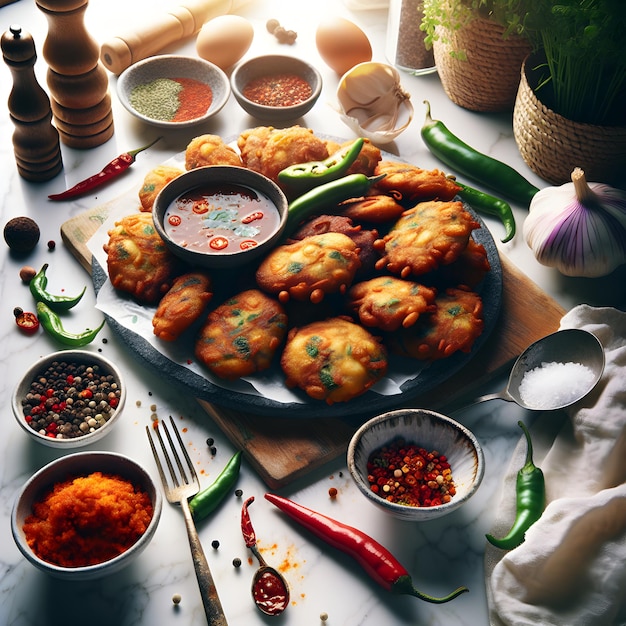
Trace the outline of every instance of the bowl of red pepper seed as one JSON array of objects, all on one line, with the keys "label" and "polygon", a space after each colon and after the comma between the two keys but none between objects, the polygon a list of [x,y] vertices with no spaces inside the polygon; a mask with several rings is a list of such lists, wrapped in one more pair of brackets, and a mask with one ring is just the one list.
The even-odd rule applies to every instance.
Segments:
[{"label": "bowl of red pepper seed", "polygon": [[117,83],[117,93],[121,103],[129,112],[139,119],[152,125],[164,128],[178,128],[189,127],[205,121],[217,114],[225,105],[230,95],[230,84],[227,76],[219,67],[204,59],[181,55],[157,55],[135,63],[120,74]]},{"label": "bowl of red pepper seed", "polygon": [[114,364],[99,354],[84,350],[63,350],[44,357],[35,362],[22,377],[14,389],[12,400],[13,413],[19,426],[37,442],[50,447],[70,449],[85,446],[99,440],[109,433],[121,414],[125,402],[126,392],[121,373]]},{"label": "bowl of red pepper seed", "polygon": [[231,88],[236,100],[245,111],[257,119],[275,123],[298,119],[310,111],[320,96],[322,87],[322,78],[320,73],[313,65],[302,59],[287,55],[263,55],[240,62],[231,73]]},{"label": "bowl of red pepper seed", "polygon": [[478,490],[484,474],[484,456],[480,444],[471,431],[451,418],[430,410],[410,408],[391,411],[373,418],[361,426],[354,434],[349,444],[347,455],[348,469],[358,488],[370,502],[398,518],[409,521],[428,521],[442,516],[458,509]]}]

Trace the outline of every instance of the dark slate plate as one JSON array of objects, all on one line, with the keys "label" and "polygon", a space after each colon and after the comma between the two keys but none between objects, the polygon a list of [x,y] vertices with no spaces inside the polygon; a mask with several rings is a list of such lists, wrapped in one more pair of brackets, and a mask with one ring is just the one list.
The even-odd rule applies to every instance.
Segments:
[{"label": "dark slate plate", "polygon": [[[491,267],[478,290],[483,300],[484,330],[475,343],[470,353],[456,353],[446,359],[436,361],[414,378],[406,381],[401,388],[401,393],[393,395],[381,395],[371,390],[349,402],[330,405],[312,399],[302,393],[302,403],[294,402],[283,403],[257,394],[244,393],[225,388],[170,360],[143,338],[107,316],[108,325],[121,339],[135,356],[157,375],[186,389],[196,397],[216,405],[235,410],[276,417],[304,418],[327,417],[357,417],[364,420],[376,414],[396,408],[411,399],[431,390],[448,379],[471,360],[488,338],[495,326],[499,316],[502,299],[502,268],[494,239],[483,221],[466,205],[482,227],[473,231],[473,238],[485,247]],[[94,258],[92,273],[96,293],[107,279],[106,273]],[[390,368],[393,372],[394,355],[390,359]]]}]

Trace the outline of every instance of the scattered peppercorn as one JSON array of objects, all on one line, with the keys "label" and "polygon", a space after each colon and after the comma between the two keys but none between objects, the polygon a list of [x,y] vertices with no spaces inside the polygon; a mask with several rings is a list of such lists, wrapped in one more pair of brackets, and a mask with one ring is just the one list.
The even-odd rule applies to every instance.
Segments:
[{"label": "scattered peppercorn", "polygon": [[320,615],[320,619],[322,622],[326,622],[328,619],[328,615],[326,612],[322,612]]},{"label": "scattered peppercorn", "polygon": [[331,499],[335,499],[337,497],[338,493],[337,489],[333,487],[330,487],[328,491],[329,496]]},{"label": "scattered peppercorn", "polygon": [[182,596],[179,594],[177,593],[172,596],[172,601],[174,605],[179,605],[182,599]]},{"label": "scattered peppercorn", "polygon": [[23,216],[10,219],[6,224],[4,228],[4,238],[9,248],[15,252],[22,253],[33,251],[38,242],[40,237],[40,230],[38,225],[33,219]]},{"label": "scattered peppercorn", "polygon": [[212,548],[217,550],[219,548],[220,544],[221,543],[217,540],[213,540],[211,543]]},{"label": "scattered peppercorn", "polygon": [[243,490],[241,489],[236,489],[235,491],[235,495],[237,498],[241,498],[243,494]]},{"label": "scattered peppercorn", "polygon": [[23,266],[20,270],[19,274],[20,278],[24,283],[28,283],[35,277],[37,273],[36,269],[30,266]]},{"label": "scattered peppercorn", "polygon": [[24,416],[26,421],[32,429],[45,436],[58,439],[73,439],[90,433],[102,427],[110,418],[118,406],[121,394],[121,388],[113,376],[101,370],[99,365],[80,364],[63,361],[54,361],[31,382],[29,390],[21,402]]},{"label": "scattered peppercorn", "polygon": [[240,558],[236,557],[235,557],[232,562],[232,563],[235,568],[239,568],[241,566],[242,562]]},{"label": "scattered peppercorn", "polygon": [[274,35],[279,43],[284,44],[293,45],[297,38],[297,33],[292,30],[288,30],[281,26],[278,20],[273,18],[266,21],[266,27],[269,33]]},{"label": "scattered peppercorn", "polygon": [[206,445],[209,447],[213,446],[214,442],[214,439],[212,437],[208,437],[206,441]]},{"label": "scattered peppercorn", "polygon": [[56,242],[54,240],[50,240],[47,242],[47,246],[50,251],[54,250],[56,246]]},{"label": "scattered peppercorn", "polygon": [[372,491],[388,501],[408,506],[421,507],[437,506],[449,502],[456,492],[451,469],[446,457],[435,451],[429,451],[401,439],[397,439],[372,453],[367,463],[368,479]]},{"label": "scattered peppercorn", "polygon": [[216,456],[214,455],[218,452],[217,451],[216,447],[212,446],[210,449],[210,451],[211,455]]}]

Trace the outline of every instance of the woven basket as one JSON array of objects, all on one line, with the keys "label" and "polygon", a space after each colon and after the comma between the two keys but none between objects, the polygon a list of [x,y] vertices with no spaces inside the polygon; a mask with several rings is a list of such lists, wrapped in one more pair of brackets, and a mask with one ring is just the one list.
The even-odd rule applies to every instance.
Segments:
[{"label": "woven basket", "polygon": [[[513,110],[520,77],[520,69],[523,61],[530,51],[530,44],[524,39],[513,34],[504,39],[504,27],[494,21],[480,17],[476,17],[466,24],[457,29],[449,30],[441,26],[436,27],[436,39],[433,43],[435,63],[445,92],[454,103],[467,109],[482,112],[508,112]],[[458,58],[455,52],[464,54],[466,58]]]},{"label": "woven basket", "polygon": [[531,86],[530,68],[531,64],[525,62],[522,67],[520,82],[513,115],[513,125],[514,137],[524,161],[534,172],[550,183],[558,185],[571,181],[571,172],[576,167],[583,168],[588,181],[611,183],[623,181],[626,170],[626,126],[601,126],[575,122],[561,116],[543,104],[536,96]]}]

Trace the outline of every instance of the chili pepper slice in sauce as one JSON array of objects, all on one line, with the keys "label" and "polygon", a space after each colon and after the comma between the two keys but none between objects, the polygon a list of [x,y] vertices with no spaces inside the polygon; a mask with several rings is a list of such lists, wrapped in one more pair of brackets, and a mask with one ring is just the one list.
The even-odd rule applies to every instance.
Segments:
[{"label": "chili pepper slice in sauce", "polygon": [[411,595],[428,602],[439,604],[447,602],[468,591],[467,587],[460,587],[444,597],[433,597],[418,590],[414,587],[409,573],[388,550],[364,532],[275,494],[266,493],[265,498],[294,520],[302,525],[323,541],[354,558],[375,582],[393,593]]},{"label": "chili pepper slice in sauce", "polygon": [[96,189],[120,175],[124,172],[135,162],[137,154],[147,149],[161,139],[159,137],[150,143],[140,148],[121,154],[106,165],[101,171],[94,175],[89,177],[63,192],[56,194],[52,194],[47,197],[51,200],[58,201],[74,198]]},{"label": "chili pepper slice in sauce", "polygon": [[216,509],[235,484],[239,475],[240,471],[242,455],[242,451],[238,450],[231,458],[212,484],[201,491],[190,500],[189,505],[192,514],[195,520],[198,521],[205,518]]},{"label": "chili pepper slice in sauce", "polygon": [[510,550],[524,543],[526,533],[531,526],[540,518],[545,508],[545,480],[542,470],[533,463],[533,449],[530,434],[523,422],[517,421],[524,433],[527,445],[525,463],[519,471],[516,480],[516,518],[509,532],[503,538],[497,538],[490,534],[485,535],[489,542],[496,547],[506,550]]},{"label": "chili pepper slice in sauce", "polygon": [[257,547],[256,535],[250,519],[248,508],[254,501],[255,497],[250,497],[243,503],[241,515],[241,528],[246,547],[250,549],[258,560],[261,566],[255,575],[252,587],[253,598],[258,608],[267,615],[277,615],[283,612],[288,606],[290,597],[289,589],[283,577],[275,570],[266,564]]},{"label": "chili pepper slice in sauce", "polygon": [[25,333],[29,335],[34,334],[38,330],[40,323],[37,317],[34,313],[24,311],[17,306],[14,310],[15,321],[18,327]]},{"label": "chili pepper slice in sauce", "polygon": [[44,302],[51,308],[55,310],[68,310],[76,305],[82,298],[86,290],[86,285],[83,289],[77,296],[67,296],[50,294],[47,290],[48,279],[46,275],[48,265],[46,262],[41,269],[29,283],[29,287],[32,294],[36,301],[40,301]]}]

